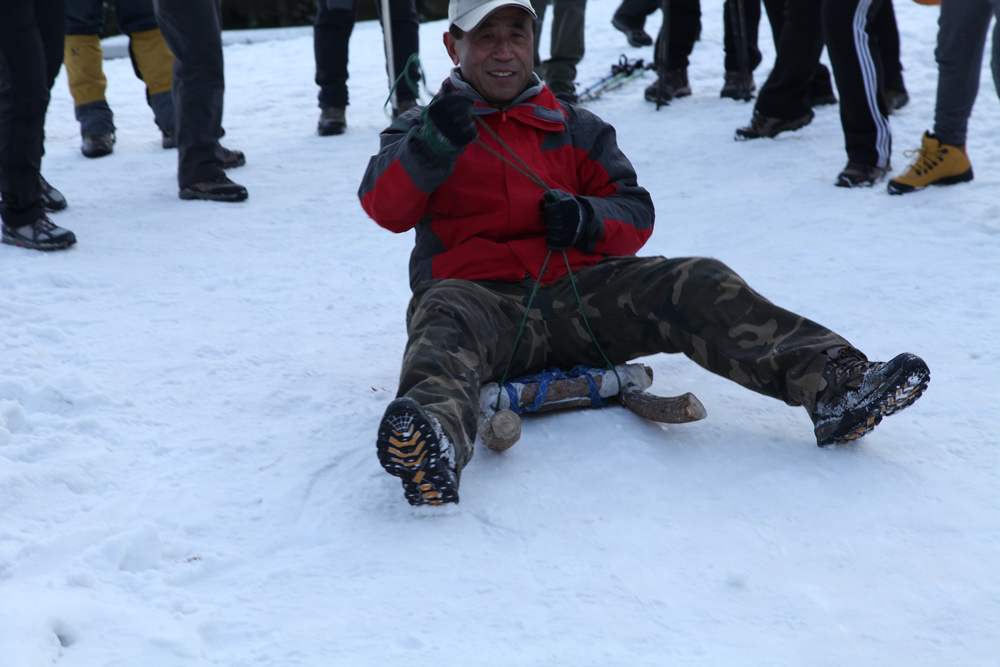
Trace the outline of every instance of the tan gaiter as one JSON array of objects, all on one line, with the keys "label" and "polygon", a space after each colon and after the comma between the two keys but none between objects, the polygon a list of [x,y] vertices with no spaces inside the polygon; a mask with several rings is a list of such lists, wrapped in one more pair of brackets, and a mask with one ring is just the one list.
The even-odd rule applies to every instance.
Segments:
[{"label": "tan gaiter", "polygon": [[102,68],[102,52],[100,40],[97,35],[66,35],[65,41],[64,56],[70,91],[76,107],[91,103],[104,100],[107,81]]},{"label": "tan gaiter", "polygon": [[161,32],[157,27],[146,31],[138,32],[130,34],[132,56],[150,95],[171,91],[174,57],[167,46]]}]

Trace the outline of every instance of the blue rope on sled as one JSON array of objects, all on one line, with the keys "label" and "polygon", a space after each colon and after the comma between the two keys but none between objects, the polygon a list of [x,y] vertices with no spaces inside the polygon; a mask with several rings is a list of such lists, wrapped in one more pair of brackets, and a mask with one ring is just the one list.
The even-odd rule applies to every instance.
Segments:
[{"label": "blue rope on sled", "polygon": [[[537,412],[546,399],[549,387],[553,381],[567,379],[586,378],[592,407],[601,407],[606,404],[601,396],[595,379],[592,373],[595,369],[585,366],[578,366],[568,371],[563,371],[556,369],[547,370],[537,374],[513,379],[504,383],[503,387],[507,392],[510,402],[510,409],[518,415]],[[538,383],[538,390],[534,399],[529,405],[522,405],[518,399],[516,390],[513,385]]]}]

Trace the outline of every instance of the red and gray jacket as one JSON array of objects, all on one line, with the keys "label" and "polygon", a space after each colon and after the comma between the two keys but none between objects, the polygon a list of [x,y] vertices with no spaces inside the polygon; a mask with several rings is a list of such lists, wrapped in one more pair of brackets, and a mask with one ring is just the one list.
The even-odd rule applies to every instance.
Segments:
[{"label": "red and gray jacket", "polygon": [[[431,279],[452,278],[517,282],[538,275],[547,250],[541,208],[543,189],[522,173],[481,146],[481,141],[505,156],[508,151],[485,132],[454,157],[432,157],[416,135],[424,119],[419,108],[401,115],[382,135],[380,152],[371,158],[358,195],[365,212],[381,226],[398,233],[416,228],[416,243],[410,259],[410,287]],[[595,264],[610,256],[634,255],[652,233],[655,212],[648,192],[637,184],[635,171],[616,143],[615,129],[587,110],[559,102],[546,86],[537,81],[508,106],[500,110],[488,104],[455,70],[445,85],[474,100],[473,111],[547,184],[580,197],[599,223],[599,234],[587,244],[587,250],[571,249],[567,253],[573,269]],[[543,281],[549,283],[565,275],[563,261],[551,261]]]}]

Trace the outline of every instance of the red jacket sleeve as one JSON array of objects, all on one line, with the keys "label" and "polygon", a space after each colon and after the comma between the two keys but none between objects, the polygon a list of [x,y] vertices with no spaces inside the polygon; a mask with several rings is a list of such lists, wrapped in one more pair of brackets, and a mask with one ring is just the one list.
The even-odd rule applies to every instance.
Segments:
[{"label": "red jacket sleeve", "polygon": [[596,223],[594,232],[585,244],[585,249],[591,252],[614,256],[634,255],[645,243],[653,232],[654,209],[649,193],[638,184],[634,168],[618,146],[614,128],[587,110],[575,106],[569,120],[573,143],[577,153],[581,188],[580,197],[593,213]]},{"label": "red jacket sleeve", "polygon": [[380,136],[380,151],[370,159],[358,193],[361,205],[370,217],[382,227],[398,233],[414,228],[425,215],[429,197],[451,174],[460,149],[452,155],[433,157],[425,150],[417,135],[422,125],[422,109],[416,107],[397,118]]}]

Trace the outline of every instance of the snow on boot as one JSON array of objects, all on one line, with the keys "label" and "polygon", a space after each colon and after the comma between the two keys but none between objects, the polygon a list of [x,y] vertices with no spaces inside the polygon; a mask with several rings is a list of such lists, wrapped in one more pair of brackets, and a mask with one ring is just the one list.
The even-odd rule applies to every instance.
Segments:
[{"label": "snow on boot", "polygon": [[819,395],[812,416],[818,446],[855,441],[875,428],[883,418],[909,406],[920,397],[928,385],[930,373],[926,363],[916,355],[903,353],[886,362],[871,362],[858,350],[848,347],[839,349],[827,364],[823,374],[828,386]]},{"label": "snow on boot", "polygon": [[420,405],[410,398],[403,397],[392,401],[387,408],[380,424],[377,440],[377,455],[382,466],[390,474],[402,479],[405,497],[411,505],[436,505],[459,502],[458,490],[459,478],[455,465],[455,455],[453,445],[436,418],[426,412]]},{"label": "snow on boot", "polygon": [[41,198],[44,209],[49,212],[55,212],[63,210],[67,207],[67,201],[62,193],[49,183],[43,176],[39,175]]},{"label": "snow on boot", "polygon": [[929,132],[925,132],[920,150],[906,152],[907,157],[915,155],[915,159],[906,172],[890,181],[887,188],[890,194],[903,194],[922,189],[930,185],[950,185],[973,180],[973,168],[964,147],[942,143],[938,138]]},{"label": "snow on boot", "polygon": [[804,115],[795,119],[788,119],[766,116],[755,110],[749,125],[735,130],[735,139],[739,141],[763,138],[773,138],[784,132],[797,130],[811,123],[815,114],[810,110]]},{"label": "snow on boot", "polygon": [[34,222],[14,228],[3,225],[2,232],[2,243],[42,251],[50,251],[66,249],[76,243],[76,238],[73,232],[57,226],[43,215]]}]

